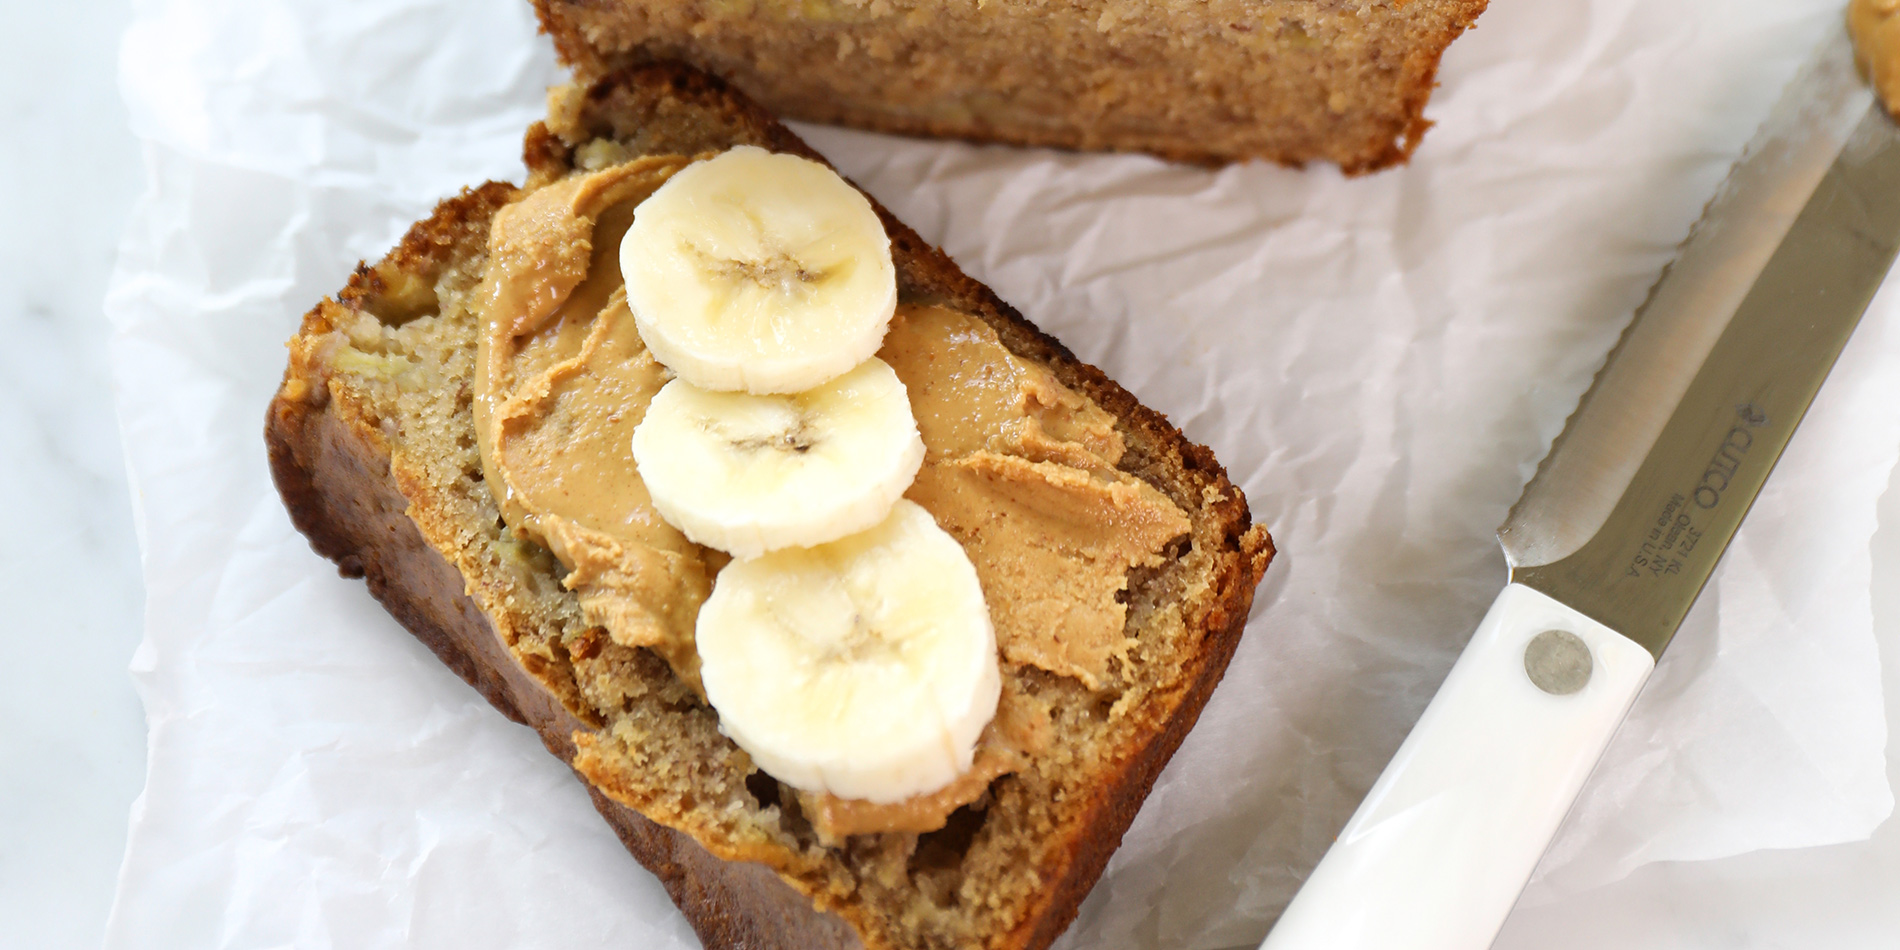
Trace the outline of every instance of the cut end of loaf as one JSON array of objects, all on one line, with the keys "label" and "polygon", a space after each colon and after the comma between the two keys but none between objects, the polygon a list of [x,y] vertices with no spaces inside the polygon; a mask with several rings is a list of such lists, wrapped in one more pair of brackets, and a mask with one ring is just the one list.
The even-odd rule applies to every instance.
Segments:
[{"label": "cut end of loaf", "polygon": [[1431,124],[1423,115],[1443,52],[1483,11],[1487,0],[1373,0],[1352,4],[1312,0],[1211,0],[1189,4],[1150,0],[1081,0],[1071,3],[1008,0],[956,3],[913,0],[534,0],[544,29],[584,82],[636,63],[678,59],[720,76],[776,113],[793,118],[903,134],[1085,150],[1144,152],[1179,161],[1210,164],[1262,160],[1291,165],[1328,161],[1353,175],[1405,162]]}]

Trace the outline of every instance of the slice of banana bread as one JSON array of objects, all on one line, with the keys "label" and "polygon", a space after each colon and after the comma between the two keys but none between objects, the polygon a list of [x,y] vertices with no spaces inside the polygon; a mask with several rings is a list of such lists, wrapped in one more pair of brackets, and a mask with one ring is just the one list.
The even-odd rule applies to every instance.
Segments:
[{"label": "slice of banana bread", "polygon": [[504,713],[535,728],[549,749],[582,774],[597,805],[635,857],[661,878],[708,948],[1041,948],[1071,921],[1160,770],[1195,720],[1233,652],[1273,545],[1210,453],[1034,327],[879,207],[892,242],[901,299],[951,307],[984,321],[1015,356],[1035,363],[1112,415],[1127,449],[1118,467],[1170,497],[1192,523],[1161,566],[1133,568],[1127,586],[1124,660],[1096,684],[1015,666],[1005,683],[1048,714],[1049,742],[934,831],[821,836],[800,795],[763,773],[719,731],[716,714],[651,650],[621,646],[586,621],[553,556],[507,529],[482,474],[471,407],[477,328],[471,309],[487,264],[490,221],[504,206],[573,172],[648,155],[696,155],[745,143],[819,159],[802,141],[715,79],[684,66],[657,64],[618,71],[584,92],[571,88],[551,94],[551,118],[528,132],[526,189],[493,182],[444,202],[377,265],[360,267],[346,287],[305,316],[266,426],[273,475],[296,524],[345,575],[358,576],[397,618]]},{"label": "slice of banana bread", "polygon": [[1483,12],[1484,0],[729,0],[534,0],[560,54],[585,80],[631,62],[678,58],[720,75],[773,111],[792,117],[899,133],[1094,150],[1144,151],[1176,160],[1219,163],[1259,158],[1293,165],[1321,159],[1358,174],[1405,161],[1431,123],[1422,118],[1442,53]]}]

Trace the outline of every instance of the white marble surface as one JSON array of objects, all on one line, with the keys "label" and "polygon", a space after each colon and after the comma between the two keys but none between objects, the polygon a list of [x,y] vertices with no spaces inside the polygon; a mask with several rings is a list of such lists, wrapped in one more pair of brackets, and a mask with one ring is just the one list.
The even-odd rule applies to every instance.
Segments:
[{"label": "white marble surface", "polygon": [[7,617],[0,629],[0,834],[0,946],[11,948],[93,947],[101,938],[125,838],[127,811],[143,782],[145,730],[127,666],[138,640],[142,592],[126,481],[105,358],[106,323],[100,306],[119,233],[142,176],[116,88],[116,38],[130,12],[126,0],[83,0],[60,4],[0,3],[0,190],[0,405],[0,495],[8,506],[6,541],[0,544],[0,599]]},{"label": "white marble surface", "polygon": [[[0,147],[0,317],[0,452],[0,497],[14,499],[12,543],[0,547],[0,587],[12,609],[0,633],[9,649],[0,672],[0,892],[0,947],[97,946],[123,844],[126,813],[143,780],[143,723],[125,668],[138,639],[140,592],[136,547],[104,360],[105,323],[98,307],[121,221],[139,185],[138,159],[113,84],[116,36],[127,14],[125,0],[88,0],[59,6],[17,3],[0,6],[0,98],[12,127]],[[1890,820],[1869,842],[1801,851],[1757,853],[1723,861],[1649,866],[1617,884],[1557,904],[1519,911],[1499,944],[1504,947],[1892,947],[1900,937],[1900,821]],[[1889,488],[1875,545],[1875,606],[1889,698],[1900,697],[1900,508],[1900,493]],[[1889,768],[1900,778],[1897,727],[1891,731]]]}]

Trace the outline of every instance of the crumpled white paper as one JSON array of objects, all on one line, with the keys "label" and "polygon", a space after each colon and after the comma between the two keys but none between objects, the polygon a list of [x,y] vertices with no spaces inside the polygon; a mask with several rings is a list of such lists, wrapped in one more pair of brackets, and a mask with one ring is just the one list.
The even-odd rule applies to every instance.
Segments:
[{"label": "crumpled white paper", "polygon": [[[1410,167],[1352,181],[1327,168],[1183,168],[1144,158],[971,147],[801,126],[812,144],[1006,299],[1216,451],[1281,546],[1229,675],[1156,788],[1062,947],[1214,948],[1257,941],[1398,744],[1504,579],[1493,531],[1629,315],[1797,64],[1839,16],[1838,0],[1495,0],[1475,31],[1452,46],[1429,115],[1439,122]],[[109,295],[114,364],[148,582],[148,635],[133,665],[152,731],[148,787],[136,806],[109,947],[694,946],[691,932],[530,732],[501,719],[291,530],[265,472],[261,418],[298,316],[445,194],[488,177],[519,178],[519,137],[556,73],[524,0],[142,0],[123,49],[123,87],[151,172]],[[1868,596],[1875,507],[1900,447],[1900,300],[1886,292],[1876,304],[1525,897],[1553,902],[1649,863],[1863,839],[1889,812],[1883,708]]]}]

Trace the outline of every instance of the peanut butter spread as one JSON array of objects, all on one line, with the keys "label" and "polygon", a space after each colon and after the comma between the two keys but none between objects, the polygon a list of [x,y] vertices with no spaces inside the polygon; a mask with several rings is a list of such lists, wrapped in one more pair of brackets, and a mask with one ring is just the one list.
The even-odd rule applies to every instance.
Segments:
[{"label": "peanut butter spread", "polygon": [[577,593],[585,618],[623,646],[652,648],[698,691],[698,659],[692,636],[697,609],[710,592],[719,554],[694,544],[659,516],[637,474],[631,454],[631,435],[666,376],[639,339],[620,284],[617,244],[632,220],[632,208],[686,162],[672,159],[645,159],[548,186],[499,212],[492,226],[474,409],[485,480],[496,496],[504,519],[516,533],[545,545],[570,572],[563,582]]},{"label": "peanut butter spread", "polygon": [[[546,546],[569,572],[562,582],[578,595],[584,616],[622,646],[651,648],[698,690],[694,620],[726,555],[691,543],[656,513],[631,456],[631,437],[653,396],[671,376],[648,353],[634,326],[621,283],[617,250],[635,206],[687,162],[684,158],[646,158],[558,181],[501,210],[493,223],[484,292],[475,413],[484,474],[512,531]],[[1187,515],[1154,487],[1115,469],[1125,447],[1110,414],[1004,346],[993,329],[979,318],[928,303],[901,302],[880,355],[905,384],[927,452],[909,496],[965,547],[983,587],[1005,668],[1035,667],[1098,688],[1128,648],[1121,595],[1132,567],[1160,565],[1168,544],[1189,531]],[[826,840],[875,831],[927,831],[942,827],[952,811],[981,797],[995,777],[1017,770],[1048,742],[1047,712],[1033,708],[1006,677],[1003,697],[970,771],[943,789],[888,806],[801,792],[803,810]]]},{"label": "peanut butter spread", "polygon": [[1123,634],[1126,607],[1117,601],[1131,567],[1159,565],[1163,547],[1190,530],[1186,515],[1155,488],[1115,469],[1125,448],[1111,416],[1042,369],[1010,354],[987,323],[947,308],[901,305],[880,354],[906,385],[926,448],[926,460],[907,496],[927,509],[964,546],[979,574],[1005,663],[1033,666],[1098,687],[1127,642]]},{"label": "peanut butter spread", "polygon": [[1851,0],[1848,12],[1849,27],[1854,41],[1858,61],[1874,86],[1877,94],[1891,114],[1900,119],[1900,0]]}]

